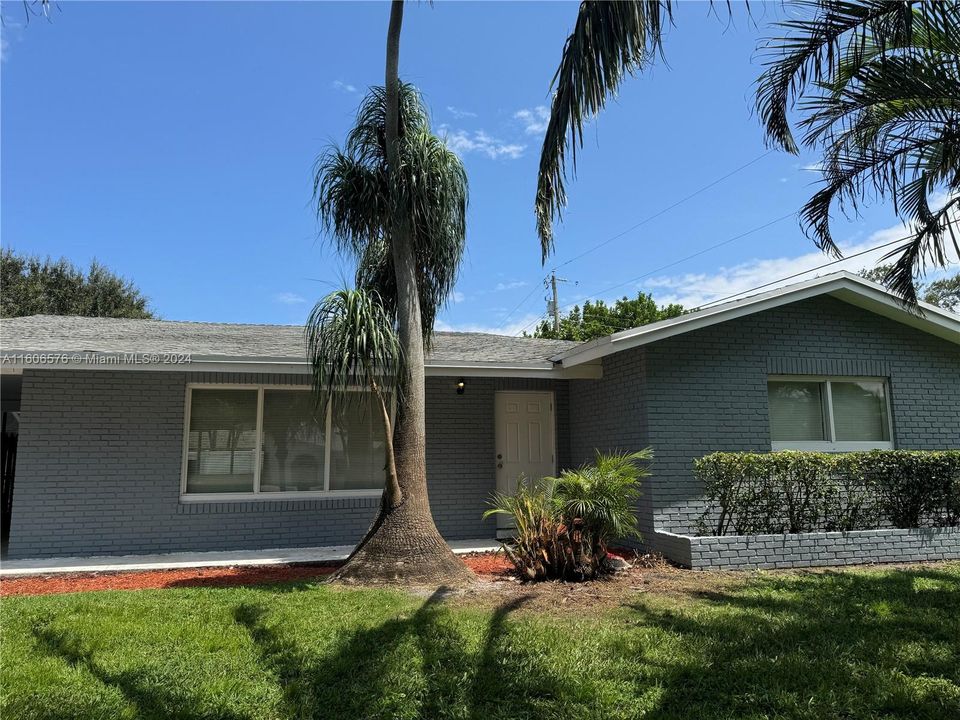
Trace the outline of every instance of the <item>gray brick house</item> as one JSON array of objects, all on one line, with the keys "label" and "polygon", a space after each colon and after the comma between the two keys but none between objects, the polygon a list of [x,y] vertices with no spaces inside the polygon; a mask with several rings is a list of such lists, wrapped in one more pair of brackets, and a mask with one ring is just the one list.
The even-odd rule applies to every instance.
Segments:
[{"label": "gray brick house", "polygon": [[[960,317],[926,305],[918,315],[905,310],[879,286],[847,273],[838,273],[581,344],[469,333],[438,333],[427,361],[428,469],[431,501],[438,527],[448,540],[490,538],[497,534],[496,521],[480,519],[492,492],[513,487],[519,474],[544,475],[589,461],[596,450],[653,448],[656,458],[638,510],[646,546],[691,565],[691,534],[703,504],[690,466],[695,458],[716,450],[915,448],[960,448]],[[374,514],[383,480],[382,429],[361,402],[344,409],[313,402],[299,327],[36,316],[0,322],[5,432],[19,436],[7,555],[16,558],[342,545],[357,541]]]}]

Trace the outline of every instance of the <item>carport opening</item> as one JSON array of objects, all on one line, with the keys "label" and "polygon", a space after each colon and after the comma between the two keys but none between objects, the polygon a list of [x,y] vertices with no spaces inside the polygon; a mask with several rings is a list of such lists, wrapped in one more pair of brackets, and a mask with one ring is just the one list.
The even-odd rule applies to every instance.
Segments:
[{"label": "carport opening", "polygon": [[5,557],[9,536],[12,516],[18,433],[19,433],[22,375],[1,375],[0,380],[0,425],[2,425],[2,439],[0,439],[0,496],[2,496],[2,511],[0,511],[0,552]]}]

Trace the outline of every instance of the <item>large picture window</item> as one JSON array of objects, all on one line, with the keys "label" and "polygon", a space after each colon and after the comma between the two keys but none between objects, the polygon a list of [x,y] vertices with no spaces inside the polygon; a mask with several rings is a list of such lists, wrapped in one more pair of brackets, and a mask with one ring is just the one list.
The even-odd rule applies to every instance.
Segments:
[{"label": "large picture window", "polygon": [[880,378],[819,378],[786,376],[769,378],[768,386],[770,426],[773,451],[785,449],[843,451],[892,448],[888,395],[886,382]]},{"label": "large picture window", "polygon": [[376,494],[382,490],[385,482],[385,437],[380,414],[365,392],[357,390],[357,400],[334,410],[328,402],[318,402],[310,389],[247,386],[243,387],[189,387],[187,401],[187,426],[182,491],[185,497],[196,499],[212,496],[218,499],[233,495],[271,497],[294,494]]}]

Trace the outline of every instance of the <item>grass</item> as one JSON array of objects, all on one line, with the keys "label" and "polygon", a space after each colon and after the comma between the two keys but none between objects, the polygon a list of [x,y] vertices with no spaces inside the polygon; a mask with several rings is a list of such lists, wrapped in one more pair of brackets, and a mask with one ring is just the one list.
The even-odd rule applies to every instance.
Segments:
[{"label": "grass", "polygon": [[2,602],[2,649],[0,717],[37,719],[152,718],[208,719],[275,718],[483,718],[607,718],[960,718],[960,563],[915,569],[750,575],[742,584],[714,583],[706,575],[699,591],[684,595],[630,593],[619,608],[570,612],[532,612],[521,595],[466,604],[379,590],[344,590],[308,583],[225,589],[178,589],[95,593],[7,599]]}]

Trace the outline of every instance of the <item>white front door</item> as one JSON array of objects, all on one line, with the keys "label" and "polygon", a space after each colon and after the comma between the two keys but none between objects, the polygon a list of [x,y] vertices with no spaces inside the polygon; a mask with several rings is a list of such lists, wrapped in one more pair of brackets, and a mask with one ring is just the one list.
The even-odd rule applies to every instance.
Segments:
[{"label": "white front door", "polygon": [[[520,476],[535,481],[546,476],[554,476],[556,472],[553,392],[496,392],[495,401],[497,490],[501,493],[514,493]],[[498,514],[498,531],[509,531],[514,526],[509,516]]]}]

